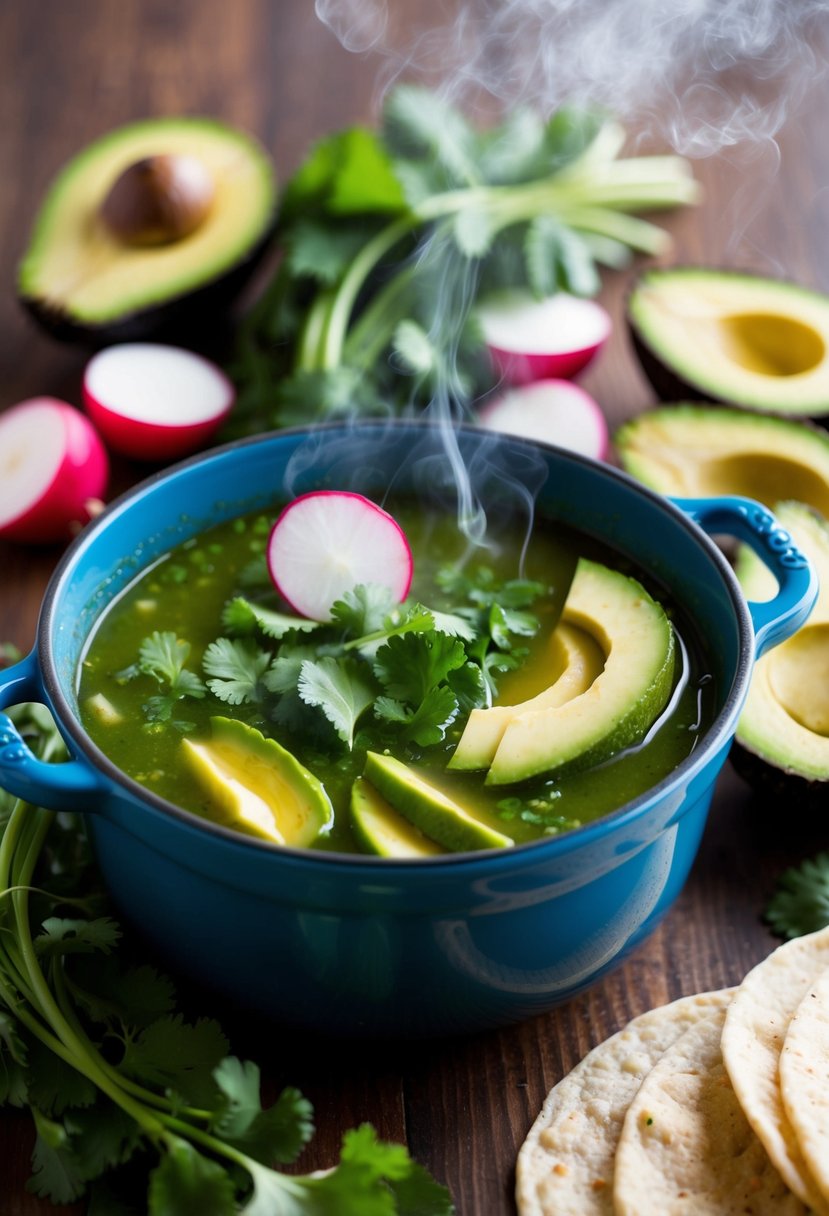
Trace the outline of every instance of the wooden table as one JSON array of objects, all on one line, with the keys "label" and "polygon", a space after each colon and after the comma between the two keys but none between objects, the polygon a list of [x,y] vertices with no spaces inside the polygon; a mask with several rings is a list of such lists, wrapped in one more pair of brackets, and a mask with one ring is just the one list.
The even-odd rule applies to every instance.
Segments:
[{"label": "wooden table", "polygon": [[[77,403],[84,352],[52,342],[29,323],[13,299],[13,275],[33,211],[55,169],[89,139],[133,117],[183,112],[215,114],[257,133],[273,154],[283,178],[296,166],[311,140],[335,128],[372,118],[379,61],[347,53],[316,17],[310,0],[74,0],[6,0],[0,7],[0,116],[0,408],[35,394],[53,394]],[[701,852],[679,903],[648,942],[608,979],[554,1012],[518,1027],[452,1042],[375,1047],[287,1041],[277,1028],[233,1045],[240,1054],[264,1053],[270,1087],[297,1084],[315,1104],[319,1131],[300,1163],[307,1170],[332,1163],[343,1131],[367,1119],[387,1138],[406,1142],[417,1158],[451,1188],[461,1216],[507,1216],[514,1211],[512,1192],[515,1154],[549,1087],[591,1047],[633,1015],[676,996],[734,982],[775,943],[759,917],[775,877],[784,866],[828,844],[826,829],[801,827],[787,811],[784,827],[764,821],[745,786],[727,770],[721,779]],[[667,217],[679,261],[748,266],[829,290],[829,159],[825,135],[829,85],[825,80],[782,134],[780,168],[771,148],[698,163],[707,198],[701,208]],[[59,552],[0,545],[0,639],[28,649],[33,638],[40,597]],[[624,279],[607,280],[603,297],[618,323],[610,349],[585,381],[615,424],[647,405],[652,398],[632,359],[621,320]],[[32,1135],[29,1119],[9,1111],[0,1115],[0,1210],[7,1216],[33,1216],[55,1210],[24,1193]],[[121,463],[115,469],[119,486],[135,481],[144,470]],[[415,6],[421,26],[445,7],[437,0]],[[403,38],[408,17],[398,18]]]}]

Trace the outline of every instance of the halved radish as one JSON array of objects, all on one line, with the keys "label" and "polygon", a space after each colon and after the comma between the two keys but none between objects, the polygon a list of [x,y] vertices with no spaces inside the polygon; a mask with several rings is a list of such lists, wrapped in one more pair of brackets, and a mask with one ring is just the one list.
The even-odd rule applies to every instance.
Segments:
[{"label": "halved radish", "polygon": [[595,301],[562,293],[540,300],[525,292],[516,290],[493,294],[478,306],[477,314],[486,344],[498,373],[509,383],[522,384],[545,378],[570,378],[582,371],[607,341],[612,328],[609,313]]},{"label": "halved radish", "polygon": [[268,566],[273,583],[281,596],[298,613],[314,620],[329,620],[331,605],[344,594],[360,584],[377,584],[388,587],[396,603],[404,600],[409,591],[413,570],[412,554],[404,532],[390,514],[364,496],[353,492],[325,490],[307,493],[296,498],[284,508],[271,529],[267,549]]},{"label": "halved radish", "polygon": [[231,382],[215,364],[191,351],[172,346],[148,343],[126,343],[106,348],[93,356],[86,368],[83,381],[83,400],[89,415],[108,444],[115,450],[139,460],[163,461],[185,455],[204,445],[216,431],[235,403],[235,391]]},{"label": "halved radish", "polygon": [[606,458],[609,442],[607,423],[601,409],[593,398],[582,389],[569,381],[549,379],[513,388],[486,405],[478,414],[478,426],[489,430],[542,441],[598,459]]},{"label": "halved radish", "polygon": [[27,399],[0,414],[0,536],[14,541],[48,543],[68,539],[101,509],[109,474],[109,463],[103,444],[89,420],[70,405],[53,397]]}]

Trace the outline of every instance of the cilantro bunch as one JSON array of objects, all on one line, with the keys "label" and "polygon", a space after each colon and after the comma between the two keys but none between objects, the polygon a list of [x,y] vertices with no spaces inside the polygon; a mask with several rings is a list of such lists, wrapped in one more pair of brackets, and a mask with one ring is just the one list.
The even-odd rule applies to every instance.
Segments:
[{"label": "cilantro bunch", "polygon": [[800,865],[786,869],[780,876],[773,894],[767,905],[764,916],[775,933],[784,938],[793,938],[817,931],[829,925],[829,853],[823,852],[812,858],[804,860]]},{"label": "cilantro bunch", "polygon": [[441,611],[414,601],[395,604],[387,587],[361,584],[332,605],[330,623],[289,616],[270,604],[272,589],[259,600],[238,594],[228,601],[221,616],[225,633],[207,645],[201,662],[205,679],[184,666],[192,648],[170,631],[156,632],[142,641],[137,662],[117,676],[123,680],[149,676],[162,687],[142,706],[149,723],[165,721],[186,732],[193,724],[171,713],[185,697],[211,697],[232,707],[247,706],[299,740],[310,737],[333,752],[404,746],[417,751],[443,743],[452,724],[492,701],[498,675],[517,666],[527,652],[519,641],[536,633],[540,621],[530,609],[545,591],[543,584],[525,579],[499,581],[488,566],[479,565],[469,574],[446,568],[438,573],[437,583],[451,598],[455,611]]},{"label": "cilantro bunch", "polygon": [[[345,1134],[339,1162],[328,1172],[302,1176],[283,1173],[277,1167],[293,1161],[313,1134],[311,1105],[294,1089],[286,1088],[272,1105],[262,1106],[258,1065],[235,1058],[219,1025],[209,1017],[186,1022],[169,981],[132,953],[111,916],[81,828],[75,818],[33,807],[0,792],[0,1103],[30,1110],[37,1130],[30,1189],[59,1204],[89,1195],[89,1216],[389,1216],[395,1213],[452,1216],[449,1194],[412,1160],[403,1146],[381,1142],[367,1124]],[[46,710],[27,704],[10,712],[30,745],[45,760],[63,759],[63,744]],[[157,655],[147,653],[144,660],[154,667]],[[182,657],[165,647],[168,659]]]},{"label": "cilantro bunch", "polygon": [[588,297],[599,291],[599,266],[625,267],[634,252],[659,254],[669,242],[664,230],[632,213],[692,203],[698,194],[686,162],[675,156],[620,157],[625,132],[602,114],[563,108],[546,121],[528,109],[517,109],[491,129],[477,130],[461,112],[427,89],[403,84],[388,95],[379,132],[354,126],[319,142],[284,189],[278,234],[283,258],[274,279],[241,328],[232,374],[240,391],[233,426],[247,432],[329,416],[402,411],[427,404],[436,394],[460,409],[491,387],[491,375],[474,321],[474,303],[480,295],[499,288],[527,288],[540,298],[561,290]]}]

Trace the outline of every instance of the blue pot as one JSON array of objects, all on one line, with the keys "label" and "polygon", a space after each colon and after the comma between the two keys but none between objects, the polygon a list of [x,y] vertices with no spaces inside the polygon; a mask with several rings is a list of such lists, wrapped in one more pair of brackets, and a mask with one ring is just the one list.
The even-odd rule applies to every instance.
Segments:
[{"label": "blue pot", "polygon": [[[61,765],[47,765],[32,756],[5,715],[0,715],[0,785],[32,803],[84,812],[102,871],[116,902],[178,969],[267,1014],[328,1033],[409,1035],[465,1031],[508,1023],[545,1011],[597,979],[649,933],[674,901],[694,860],[717,776],[731,743],[756,656],[800,627],[815,601],[816,581],[809,565],[765,508],[743,498],[673,501],[661,498],[613,469],[553,448],[462,430],[447,439],[449,453],[461,457],[484,501],[536,499],[539,511],[598,537],[669,587],[704,639],[719,694],[717,718],[691,756],[647,794],[606,817],[567,834],[506,850],[411,862],[281,848],[234,834],[167,803],[122,774],[89,739],[80,724],[76,693],[78,666],[98,617],[138,572],[175,544],[209,525],[315,487],[352,488],[380,498],[392,482],[395,493],[453,483],[457,460],[450,460],[434,427],[379,423],[275,434],[215,450],[150,479],[112,505],[67,551],[47,590],[33,653],[0,675],[0,709],[24,701],[44,701],[55,716],[73,759]],[[703,529],[746,540],[762,556],[781,584],[774,600],[747,605],[728,565]]]}]

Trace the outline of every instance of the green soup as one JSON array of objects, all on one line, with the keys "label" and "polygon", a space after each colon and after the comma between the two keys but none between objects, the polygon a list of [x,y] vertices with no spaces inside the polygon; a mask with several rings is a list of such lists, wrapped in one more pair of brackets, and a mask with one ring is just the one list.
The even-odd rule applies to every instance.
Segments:
[{"label": "green soup", "polygon": [[[214,800],[183,759],[184,740],[210,740],[212,718],[232,717],[276,740],[321,781],[334,808],[334,824],[314,841],[314,848],[357,851],[349,810],[353,782],[364,772],[367,751],[394,754],[476,817],[518,843],[557,834],[603,816],[654,786],[690,753],[714,716],[714,688],[692,629],[658,587],[647,587],[669,614],[678,641],[671,696],[655,722],[637,742],[584,769],[576,765],[511,784],[487,785],[483,771],[455,771],[448,767],[468,720],[468,688],[485,683],[495,704],[513,706],[539,694],[550,682],[554,635],[579,559],[587,558],[647,581],[594,541],[557,525],[536,525],[529,537],[506,521],[485,547],[472,545],[458,530],[456,520],[401,503],[391,509],[408,536],[414,558],[414,578],[409,600],[475,623],[487,633],[488,651],[479,642],[467,647],[482,670],[449,680],[458,704],[449,721],[418,730],[412,706],[399,710],[387,687],[377,687],[380,700],[361,711],[346,739],[323,710],[299,696],[296,675],[304,659],[345,661],[349,672],[359,656],[342,648],[338,624],[309,632],[290,628],[279,638],[267,613],[286,614],[266,574],[264,554],[272,518],[258,513],[222,524],[179,546],[138,577],[101,617],[81,664],[78,691],[83,724],[92,739],[121,770],[159,796],[210,820],[220,818]],[[148,658],[147,641],[173,649],[173,679]],[[376,640],[355,647],[374,664],[380,651]],[[218,639],[224,666],[215,663]]]}]

